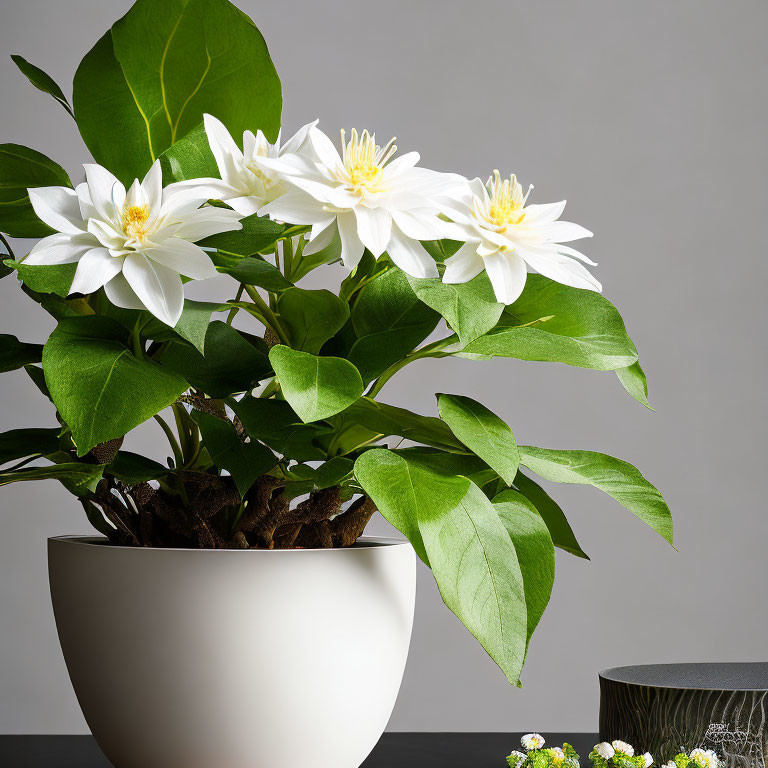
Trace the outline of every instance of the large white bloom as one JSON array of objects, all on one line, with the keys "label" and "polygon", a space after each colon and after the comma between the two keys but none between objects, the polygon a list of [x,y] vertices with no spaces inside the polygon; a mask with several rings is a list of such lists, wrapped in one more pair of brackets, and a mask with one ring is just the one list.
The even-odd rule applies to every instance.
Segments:
[{"label": "large white bloom", "polygon": [[544,738],[539,733],[529,733],[522,736],[521,741],[522,745],[526,750],[539,749],[543,747],[545,742]]},{"label": "large white bloom", "polygon": [[614,740],[611,744],[614,750],[628,756],[634,756],[634,749],[631,745],[626,742],[619,740]]},{"label": "large white bloom", "polygon": [[469,183],[469,190],[447,213],[455,223],[450,236],[465,243],[456,254],[447,259],[443,283],[466,283],[484,270],[488,274],[499,302],[510,304],[518,298],[525,285],[528,267],[555,281],[574,287],[600,291],[602,286],[579,262],[594,263],[581,253],[561,243],[591,236],[591,232],[576,224],[557,220],[564,210],[565,202],[540,205],[527,205],[527,198],[515,176],[502,180],[497,170],[485,185],[477,178]]},{"label": "large white bloom", "polygon": [[691,751],[689,756],[694,763],[701,768],[718,768],[719,762],[717,755],[713,750],[706,750],[698,748]]},{"label": "large white bloom", "polygon": [[418,153],[411,152],[391,160],[396,151],[394,139],[382,148],[376,144],[374,135],[353,130],[348,143],[342,130],[342,154],[338,152],[328,137],[315,126],[308,132],[307,151],[276,158],[257,158],[255,162],[278,173],[295,188],[258,211],[276,220],[312,226],[311,235],[313,250],[318,250],[330,242],[338,227],[342,246],[341,259],[348,268],[356,267],[366,247],[376,258],[387,252],[394,263],[409,274],[420,278],[438,276],[436,265],[419,241],[445,237],[446,225],[439,217],[442,196],[456,195],[467,183],[463,177],[415,167],[419,159]]},{"label": "large white bloom", "polygon": [[145,309],[170,326],[175,326],[183,310],[184,295],[181,275],[197,280],[215,276],[217,272],[209,257],[194,241],[219,233],[241,228],[239,213],[218,207],[200,207],[208,198],[207,191],[190,186],[180,189],[176,184],[163,188],[160,162],[156,161],[141,183],[137,178],[128,191],[108,170],[97,164],[85,164],[86,181],[73,190],[66,187],[40,187],[27,190],[36,215],[58,232],[39,241],[24,261],[29,265],[78,264],[70,292],[87,294],[104,287],[109,301],[122,308]]},{"label": "large white bloom", "polygon": [[179,188],[194,187],[205,187],[210,199],[222,200],[243,216],[255,214],[263,206],[286,192],[286,186],[278,172],[258,164],[260,158],[276,159],[284,155],[291,155],[301,151],[309,130],[317,124],[317,120],[304,126],[281,147],[280,136],[274,144],[269,143],[261,130],[254,135],[252,131],[246,130],[243,135],[243,150],[240,149],[223,123],[211,115],[204,114],[204,125],[209,145],[216,161],[221,179],[207,178],[195,179],[178,183]]},{"label": "large white bloom", "polygon": [[614,756],[615,752],[614,748],[610,743],[606,742],[602,742],[595,745],[594,749],[597,753],[599,755],[605,759],[610,760]]}]

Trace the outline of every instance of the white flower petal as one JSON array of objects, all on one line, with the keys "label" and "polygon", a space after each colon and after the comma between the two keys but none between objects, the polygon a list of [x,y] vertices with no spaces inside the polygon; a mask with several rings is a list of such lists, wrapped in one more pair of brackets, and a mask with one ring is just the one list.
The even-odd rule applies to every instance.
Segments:
[{"label": "white flower petal", "polygon": [[162,204],[163,187],[162,182],[162,170],[160,161],[156,160],[145,176],[141,184],[147,203],[152,211],[158,211]]},{"label": "white flower petal", "polygon": [[313,224],[328,218],[328,213],[320,202],[311,196],[297,189],[292,189],[285,194],[258,210],[259,215],[268,215],[271,219],[294,224]]},{"label": "white flower petal", "polygon": [[85,164],[84,168],[92,202],[94,206],[101,216],[110,220],[116,218],[125,201],[126,191],[121,182],[108,170],[97,164]]},{"label": "white flower petal", "polygon": [[391,212],[393,220],[405,235],[416,240],[429,240],[440,239],[447,231],[446,223],[440,219],[432,212],[428,210],[424,211],[415,210],[409,211],[399,210]]},{"label": "white flower petal", "polygon": [[563,221],[556,221],[542,225],[539,229],[550,242],[566,242],[593,236],[592,232],[577,224]]},{"label": "white flower petal", "polygon": [[88,221],[88,232],[95,236],[103,246],[116,250],[120,250],[124,248],[126,240],[126,236],[122,231],[118,231],[114,225],[109,222],[93,218]]},{"label": "white flower petal", "polygon": [[176,182],[169,185],[163,190],[163,207],[168,211],[173,210],[172,206],[176,204],[181,205],[196,201],[196,207],[209,200],[220,200],[228,202],[231,197],[239,196],[243,193],[222,180],[211,178],[201,178]]},{"label": "white flower petal", "polygon": [[342,213],[337,216],[337,223],[341,241],[341,260],[348,269],[353,269],[359,262],[362,257],[365,248],[358,235],[357,228],[357,221],[354,213]]},{"label": "white flower petal", "polygon": [[293,154],[299,151],[307,139],[309,131],[317,125],[320,120],[316,120],[301,127],[280,149],[280,155],[287,154]]},{"label": "white flower petal", "polygon": [[369,208],[363,204],[355,208],[358,236],[367,249],[377,258],[384,252],[390,239],[392,227],[392,216],[388,211],[382,208]]},{"label": "white flower petal", "polygon": [[159,264],[187,277],[197,280],[208,279],[218,274],[216,269],[207,253],[201,248],[186,240],[175,237],[171,237],[155,248],[150,248],[145,251],[146,257]]},{"label": "white flower petal", "polygon": [[391,238],[386,251],[395,265],[411,276],[419,278],[430,278],[437,277],[439,273],[434,259],[429,255],[420,243],[405,236],[395,224],[392,228]]},{"label": "white flower petal", "polygon": [[84,231],[84,225],[80,208],[79,199],[75,190],[61,186],[53,186],[51,187],[40,187],[28,189],[28,194],[33,208],[38,218],[57,231],[69,234],[76,234]]},{"label": "white flower petal", "polygon": [[558,219],[562,213],[567,202],[564,200],[559,202],[548,204],[531,204],[524,207],[526,224],[534,222],[538,224],[550,223]]},{"label": "white flower petal", "polygon": [[525,261],[515,253],[510,252],[504,253],[498,252],[485,257],[484,261],[486,271],[494,289],[497,301],[506,304],[511,304],[518,298],[524,289],[527,273]]},{"label": "white flower petal", "polygon": [[244,217],[256,214],[264,204],[264,200],[252,195],[247,196],[233,197],[226,200],[227,204],[231,206],[240,216]]},{"label": "white flower petal", "polygon": [[105,293],[110,302],[116,306],[127,309],[144,310],[145,306],[133,290],[122,273],[118,273],[115,277],[104,286]]},{"label": "white flower petal", "polygon": [[[312,236],[310,240],[305,246],[302,253],[308,256],[317,253],[330,245],[334,238],[338,232],[337,226],[331,226],[325,225],[316,235]],[[315,229],[318,225],[314,225],[312,232],[314,233]],[[335,219],[331,219],[331,223],[335,222]]]},{"label": "white flower petal", "polygon": [[484,260],[477,252],[477,243],[473,243],[469,242],[464,244],[455,254],[446,259],[445,264],[446,268],[442,280],[445,283],[451,284],[464,283],[470,281],[484,270],[485,266]]},{"label": "white flower petal", "polygon": [[135,179],[128,190],[126,194],[124,205],[128,207],[142,207],[148,205],[148,202],[146,194],[139,180]]},{"label": "white flower petal", "polygon": [[593,261],[585,255],[577,250],[565,245],[557,244],[556,249],[559,253],[571,256],[592,266],[597,266],[597,263]]},{"label": "white flower petal", "polygon": [[150,260],[140,253],[134,253],[126,256],[123,268],[123,274],[138,298],[153,315],[171,327],[175,326],[183,310],[184,294],[182,282],[178,273],[160,264]]},{"label": "white flower petal", "polygon": [[243,154],[232,138],[228,130],[221,121],[209,114],[204,114],[204,125],[209,145],[215,159],[222,179],[233,186],[237,186],[238,169],[243,163]]},{"label": "white flower petal", "polygon": [[78,197],[79,206],[82,219],[85,221],[90,218],[98,217],[99,213],[93,205],[89,189],[87,183],[83,182],[75,187],[75,190]]},{"label": "white flower petal", "polygon": [[334,169],[342,164],[340,155],[329,138],[319,129],[314,125],[308,132],[308,138],[312,148],[316,154],[321,163],[330,169]]},{"label": "white flower petal", "polygon": [[76,262],[89,250],[99,245],[98,239],[87,233],[81,233],[74,235],[63,233],[55,233],[37,242],[23,261],[27,265],[56,265]]},{"label": "white flower petal", "polygon": [[111,255],[106,248],[100,247],[91,249],[80,258],[73,282],[70,288],[70,293],[90,294],[103,286],[122,270],[122,259]]},{"label": "white flower petal", "polygon": [[175,237],[194,242],[213,235],[229,231],[234,231],[242,229],[240,221],[241,216],[238,212],[214,207],[205,207],[187,216],[174,233]]},{"label": "white flower petal", "polygon": [[420,156],[418,152],[413,151],[395,158],[385,166],[384,175],[389,180],[401,173],[414,167],[420,161]]},{"label": "white flower petal", "polygon": [[601,292],[602,287],[599,281],[579,262],[567,256],[563,256],[554,250],[555,246],[550,246],[551,250],[547,249],[531,250],[518,247],[519,253],[532,268],[541,274],[555,281],[568,286]]}]

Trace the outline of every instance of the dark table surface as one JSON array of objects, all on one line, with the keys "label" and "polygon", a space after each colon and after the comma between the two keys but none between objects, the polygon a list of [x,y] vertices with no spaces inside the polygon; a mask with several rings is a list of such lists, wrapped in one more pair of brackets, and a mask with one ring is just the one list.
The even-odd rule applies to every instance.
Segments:
[{"label": "dark table surface", "polygon": [[[514,749],[520,749],[520,733],[386,733],[364,764],[362,768],[506,768],[505,756]],[[0,767],[5,768],[110,768],[110,764],[99,750],[91,736],[0,736]],[[582,765],[588,765],[586,757],[597,740],[597,734],[586,733],[570,734],[544,734],[548,746],[562,745],[563,741],[569,741],[582,756]],[[311,756],[306,765],[311,766]]]}]

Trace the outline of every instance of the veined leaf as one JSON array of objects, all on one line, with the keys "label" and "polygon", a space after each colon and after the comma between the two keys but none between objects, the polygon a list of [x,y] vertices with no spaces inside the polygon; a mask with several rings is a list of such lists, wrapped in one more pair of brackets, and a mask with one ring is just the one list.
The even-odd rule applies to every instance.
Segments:
[{"label": "veined leaf", "polygon": [[0,472],[0,486],[21,481],[34,481],[46,479],[57,479],[72,493],[77,496],[84,496],[95,491],[97,484],[101,478],[104,467],[103,465],[74,462],[70,463],[63,463],[4,472]]},{"label": "veined leaf", "polygon": [[557,450],[525,446],[520,448],[521,463],[545,479],[556,482],[592,485],[605,492],[646,523],[671,544],[673,544],[673,525],[670,511],[660,492],[642,476],[634,466],[616,458],[597,452],[577,450]]},{"label": "veined leaf", "polygon": [[630,366],[616,370],[617,377],[624,388],[631,396],[650,410],[653,410],[648,399],[648,387],[646,377],[639,361]]},{"label": "veined leaf", "polygon": [[323,344],[342,328],[349,316],[349,305],[340,299],[333,293],[327,290],[309,290],[291,287],[280,294],[277,301],[277,310],[282,323],[288,334],[293,349],[297,349],[315,355],[319,353]]},{"label": "veined leaf", "polygon": [[65,95],[59,86],[48,74],[38,67],[32,64],[18,54],[12,54],[11,58],[20,70],[27,78],[31,84],[41,91],[50,95],[63,106],[68,113],[73,117],[75,117]]},{"label": "veined leaf", "polygon": [[40,456],[57,451],[59,447],[59,440],[60,427],[54,428],[37,428],[15,429],[0,433],[0,464],[34,456]]},{"label": "veined leaf", "polygon": [[76,263],[57,265],[28,265],[23,262],[18,262],[6,259],[5,264],[16,270],[19,278],[26,287],[37,294],[54,294],[62,298],[67,298],[77,267]]}]

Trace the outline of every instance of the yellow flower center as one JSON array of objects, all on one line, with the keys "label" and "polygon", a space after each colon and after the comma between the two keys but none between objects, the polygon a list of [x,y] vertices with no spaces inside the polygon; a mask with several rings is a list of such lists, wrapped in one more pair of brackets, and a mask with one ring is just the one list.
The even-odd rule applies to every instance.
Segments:
[{"label": "yellow flower center", "polygon": [[342,155],[343,168],[338,178],[360,193],[374,191],[381,181],[385,165],[397,150],[393,137],[383,148],[375,144],[375,136],[365,130],[359,135],[356,129],[352,129],[350,141],[346,143],[344,130],[341,131]]},{"label": "yellow flower center", "polygon": [[489,205],[481,214],[491,225],[502,230],[511,225],[519,224],[525,216],[523,209],[528,195],[523,195],[522,188],[514,174],[508,179],[501,180],[499,171],[495,170],[493,178],[488,182],[488,188],[490,199]]},{"label": "yellow flower center", "polygon": [[124,209],[122,215],[122,223],[125,234],[130,238],[142,240],[147,232],[146,223],[149,217],[150,209],[148,205],[142,206],[129,206]]}]

